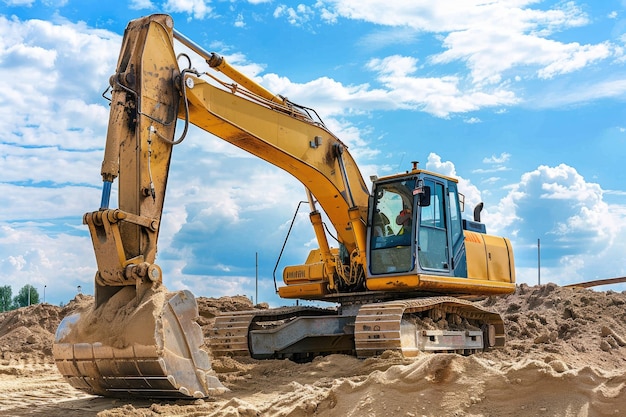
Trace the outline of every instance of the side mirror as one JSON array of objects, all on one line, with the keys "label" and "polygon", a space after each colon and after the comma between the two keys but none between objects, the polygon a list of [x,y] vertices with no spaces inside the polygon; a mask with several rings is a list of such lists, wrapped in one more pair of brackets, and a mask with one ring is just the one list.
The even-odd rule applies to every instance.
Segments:
[{"label": "side mirror", "polygon": [[416,195],[418,197],[417,202],[418,206],[425,207],[430,206],[431,194],[431,188],[428,186],[424,186],[422,181],[418,181],[417,187],[413,190],[413,195]]}]

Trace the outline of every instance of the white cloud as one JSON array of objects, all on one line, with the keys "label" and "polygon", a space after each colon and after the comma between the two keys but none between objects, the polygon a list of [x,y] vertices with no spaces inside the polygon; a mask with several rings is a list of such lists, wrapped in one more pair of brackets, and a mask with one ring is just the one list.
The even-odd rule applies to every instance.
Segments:
[{"label": "white cloud", "polygon": [[431,152],[428,157],[428,160],[426,165],[426,169],[441,174],[451,177],[457,177],[456,173],[456,169],[454,165],[451,161],[442,161],[440,156],[436,154]]},{"label": "white cloud", "polygon": [[[293,25],[300,25],[311,20],[315,10],[332,10],[335,15],[382,25],[394,35],[395,43],[406,41],[406,35],[399,36],[397,31],[406,31],[411,40],[421,31],[434,33],[441,37],[445,51],[428,57],[423,63],[413,56],[394,55],[370,60],[365,66],[376,74],[376,79],[383,88],[372,87],[368,84],[345,85],[326,76],[303,84],[293,84],[287,78],[267,73],[260,80],[272,90],[291,98],[296,102],[319,103],[318,110],[325,115],[353,114],[382,109],[390,110],[403,109],[422,111],[444,118],[456,113],[469,113],[492,107],[496,113],[505,112],[505,108],[522,102],[521,83],[527,79],[529,67],[534,69],[534,78],[549,79],[619,55],[616,46],[606,42],[588,46],[574,42],[566,44],[547,38],[558,31],[587,24],[588,17],[571,2],[548,10],[532,9],[533,1],[510,3],[459,2],[454,8],[431,2],[394,2],[381,8],[381,1],[356,2],[352,0],[338,1],[318,1],[313,8],[301,4],[295,7],[281,4],[274,9],[274,17],[288,18]],[[587,94],[590,99],[605,96],[615,97],[625,94],[619,80],[609,81],[603,80],[604,85],[576,87],[576,94],[558,93],[553,99],[547,98],[540,101],[532,98],[534,105],[546,105],[582,101]],[[469,76],[457,71],[446,75],[437,70],[434,77],[432,69],[451,62],[465,63],[470,71]],[[262,71],[262,66],[255,65],[250,72],[254,78]],[[465,119],[466,123],[480,123],[481,119],[475,116]],[[502,77],[507,70],[518,71],[509,78]],[[551,89],[544,89],[546,95]]]},{"label": "white cloud", "polygon": [[[455,77],[420,77],[415,75],[417,61],[413,57],[392,56],[382,59],[372,59],[367,64],[367,68],[378,73],[377,78],[385,88],[372,88],[369,84],[345,85],[328,77],[323,77],[301,84],[293,83],[287,78],[272,73],[264,74],[260,81],[272,91],[287,97],[298,103],[305,103],[314,107],[323,117],[356,114],[377,110],[393,110],[402,109],[421,110],[440,117],[446,117],[453,113],[479,110],[485,107],[492,107],[515,104],[519,101],[512,92],[495,88],[490,90],[462,89],[463,81]],[[471,118],[468,123],[478,122],[478,118]],[[260,71],[261,67],[255,66],[255,70]]]},{"label": "white cloud", "polygon": [[313,18],[314,14],[314,10],[310,7],[303,4],[298,4],[295,8],[291,7],[281,4],[274,9],[273,16],[276,18],[286,18],[288,22],[292,25],[297,26],[301,26],[305,23],[309,22]]},{"label": "white cloud", "polygon": [[16,227],[0,224],[0,274],[3,278],[3,283],[12,286],[14,295],[23,285],[32,284],[38,291],[43,299],[43,288],[46,284],[47,301],[57,303],[61,301],[66,302],[72,298],[69,294],[75,294],[77,285],[92,289],[95,270],[95,261],[91,247],[91,243],[85,230],[83,236],[72,236],[65,234],[50,236],[43,234],[37,228],[21,227]]},{"label": "white cloud", "polygon": [[373,51],[387,47],[392,47],[400,44],[407,45],[413,45],[418,43],[420,32],[408,27],[389,27],[375,30],[361,37],[358,41],[358,45],[370,51]]},{"label": "white cloud", "polygon": [[[549,255],[545,268],[552,271],[552,278],[559,283],[575,282],[576,279],[592,279],[599,278],[593,268],[605,263],[603,270],[607,270],[606,265],[614,264],[612,257],[615,253],[626,249],[619,238],[626,227],[626,218],[623,208],[612,207],[603,200],[603,191],[598,184],[588,182],[572,167],[562,164],[554,167],[540,166],[535,170],[522,175],[520,182],[510,187],[508,195],[502,199],[497,209],[485,217],[499,233],[513,235],[515,244],[519,245],[522,254],[536,244],[538,237],[542,242],[542,246]],[[615,264],[615,272],[625,269]]]},{"label": "white cloud", "polygon": [[162,6],[165,11],[171,13],[186,13],[193,16],[193,18],[201,20],[209,16],[213,13],[213,9],[208,4],[207,0],[167,0]]},{"label": "white cloud", "polygon": [[238,14],[235,20],[234,26],[237,27],[242,28],[240,27],[245,27],[245,25],[246,25],[242,14]]},{"label": "white cloud", "polygon": [[558,45],[550,56],[550,63],[539,70],[537,74],[541,78],[552,78],[557,75],[563,74],[575,71],[585,67],[592,63],[603,60],[613,55],[612,46],[608,41],[597,45],[581,45],[574,43],[566,45]]},{"label": "white cloud", "polygon": [[498,182],[502,180],[502,178],[500,177],[490,177],[480,182],[487,185],[492,186]]},{"label": "white cloud", "polygon": [[36,0],[4,0],[4,3],[8,6],[22,6],[31,7]]},{"label": "white cloud", "polygon": [[472,170],[472,173],[481,174],[488,174],[498,172],[507,171],[510,169],[506,167],[501,165],[497,165],[499,166],[494,166],[490,168],[485,169],[481,168]]},{"label": "white cloud", "polygon": [[155,8],[155,7],[151,0],[131,0],[129,6],[130,9],[138,10],[145,9],[151,9]]},{"label": "white cloud", "polygon": [[442,161],[441,157],[435,153],[430,152],[426,165],[426,169],[434,172],[458,179],[458,189],[459,193],[463,194],[465,199],[464,202],[465,204],[463,216],[465,218],[472,218],[473,214],[473,210],[476,205],[483,201],[481,192],[476,186],[472,184],[470,180],[457,175],[454,163],[450,161]]},{"label": "white cloud", "polygon": [[[83,213],[92,209],[95,210],[100,198],[99,188],[92,188],[76,186],[48,187],[36,186],[23,186],[0,183],[0,191],[3,196],[2,201],[3,209],[0,213],[0,221],[7,222],[24,221],[29,220],[56,219],[68,217],[76,220],[77,224],[81,223]],[[98,179],[98,169],[92,170],[94,180]],[[82,163],[75,168],[71,166],[71,171],[86,164]]]},{"label": "white cloud", "polygon": [[487,157],[483,159],[483,163],[490,164],[502,164],[509,161],[511,154],[507,153],[508,152],[504,152],[499,155],[500,156],[492,155],[491,157]]},{"label": "white cloud", "polygon": [[338,14],[336,11],[332,10],[332,8],[328,8],[325,6],[323,1],[317,1],[315,5],[316,9],[319,11],[320,17],[323,21],[329,24],[334,24],[337,22]]},{"label": "white cloud", "polygon": [[532,99],[532,104],[539,108],[549,108],[562,107],[574,104],[582,104],[602,99],[617,98],[622,97],[626,95],[626,78],[617,78],[610,80],[591,81],[581,82],[575,82],[570,85],[566,85],[566,88],[549,89],[536,98]]},{"label": "white cloud", "polygon": [[[449,113],[473,111],[486,106],[509,105],[520,102],[514,91],[523,87],[518,84],[527,78],[548,79],[577,71],[612,58],[617,62],[623,57],[622,47],[606,41],[595,44],[584,44],[573,41],[568,43],[556,40],[556,33],[590,24],[590,19],[582,9],[573,2],[562,2],[545,9],[533,8],[538,2],[534,0],[523,0],[512,2],[457,1],[435,2],[424,0],[413,1],[357,0],[327,0],[318,2],[318,6],[331,10],[335,20],[341,17],[393,28],[412,28],[415,32],[432,33],[439,39],[444,50],[429,57],[425,63],[432,66],[456,63],[464,64],[470,72],[468,77],[459,76],[457,72],[436,79],[407,77],[414,70],[401,68],[384,76],[381,69],[381,82],[395,90],[404,84],[406,95],[416,91],[437,93],[441,99],[422,93],[414,98],[418,108],[440,116],[445,116]],[[463,86],[468,82],[472,87]]]},{"label": "white cloud", "polygon": [[[100,164],[109,106],[100,96],[115,68],[121,37],[108,31],[88,28],[85,24],[65,22],[57,24],[48,21],[0,17],[0,127],[0,165],[2,169],[0,192],[3,208],[0,214],[0,270],[7,283],[16,291],[26,283],[34,284],[42,296],[42,285],[47,285],[48,302],[67,301],[76,291],[76,285],[92,288],[95,269],[95,259],[86,227],[82,225],[82,215],[87,211],[96,209],[100,198]],[[15,74],[28,74],[26,79],[16,82]]]},{"label": "white cloud", "polygon": [[456,76],[426,77],[421,77],[414,75],[416,71],[416,59],[409,57],[404,57],[395,55],[381,59],[376,58],[370,61],[367,66],[378,73],[378,80],[389,90],[387,96],[401,108],[420,109],[440,117],[446,117],[451,113],[466,112],[478,110],[482,108],[515,104],[519,101],[513,92],[497,88],[483,89],[467,88],[463,86],[463,80]]},{"label": "white cloud", "polygon": [[510,169],[504,164],[510,160],[511,154],[504,152],[499,155],[500,156],[492,155],[491,157],[487,157],[483,158],[482,162],[488,165],[488,168],[480,168],[472,170],[472,173],[479,174],[488,174],[498,172],[507,171]]},{"label": "white cloud", "polygon": [[368,68],[386,76],[392,78],[403,77],[416,71],[417,67],[417,59],[412,57],[405,57],[396,55],[394,56],[390,56],[383,59],[376,58],[371,60],[367,65]]},{"label": "white cloud", "polygon": [[369,110],[378,109],[388,106],[392,108],[399,108],[389,93],[381,89],[370,89],[368,84],[354,85],[345,85],[328,77],[321,77],[303,84],[293,83],[288,78],[269,73],[262,76],[262,81],[271,91],[283,95],[297,103],[305,103],[309,106],[315,108],[322,118],[346,115],[353,113],[361,114]]},{"label": "white cloud", "polygon": [[416,60],[410,57],[392,56],[384,59],[373,59],[367,64],[368,68],[378,72],[378,79],[386,88],[371,88],[370,84],[345,85],[328,77],[323,77],[301,84],[292,83],[288,78],[269,73],[264,75],[261,80],[270,90],[314,107],[322,116],[330,116],[356,114],[376,110],[417,109],[445,118],[451,113],[472,111],[485,107],[507,105],[518,102],[513,94],[503,90],[494,90],[490,92],[476,91],[459,91],[460,80],[454,77],[432,78],[422,78],[411,75],[416,69]]},{"label": "white cloud", "polygon": [[[64,23],[60,25],[38,20],[21,21],[0,16],[0,102],[12,104],[0,107],[0,130],[5,132],[4,141],[33,146],[55,146],[66,149],[87,149],[102,146],[102,140],[94,134],[106,125],[108,111],[100,96],[106,85],[106,80],[114,70],[121,38],[107,31],[90,29],[81,24]],[[14,83],[15,73],[29,73],[28,82]]]}]

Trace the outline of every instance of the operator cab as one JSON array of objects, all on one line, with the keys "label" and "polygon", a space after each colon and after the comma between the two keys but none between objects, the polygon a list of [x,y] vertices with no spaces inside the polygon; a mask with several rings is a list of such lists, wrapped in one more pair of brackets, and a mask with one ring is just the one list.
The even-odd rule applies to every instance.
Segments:
[{"label": "operator cab", "polygon": [[467,265],[460,200],[455,179],[414,168],[410,173],[376,180],[373,185],[372,201],[370,205],[368,236],[368,277],[376,278],[392,275],[424,274],[444,276],[467,277]]}]

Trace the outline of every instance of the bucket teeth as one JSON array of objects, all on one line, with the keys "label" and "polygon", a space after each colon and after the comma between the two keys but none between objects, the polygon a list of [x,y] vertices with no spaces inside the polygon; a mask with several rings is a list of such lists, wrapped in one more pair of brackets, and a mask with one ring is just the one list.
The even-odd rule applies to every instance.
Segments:
[{"label": "bucket teeth", "polygon": [[[148,340],[135,340],[133,334],[125,334],[123,340],[133,342],[124,347],[98,341],[94,334],[98,334],[100,328],[92,328],[89,337],[75,330],[77,326],[93,323],[93,314],[105,314],[107,305],[100,306],[101,312],[93,311],[68,316],[60,324],[53,347],[53,354],[58,370],[72,386],[90,394],[119,397],[178,398],[202,398],[228,391],[213,374],[207,352],[200,349],[203,339],[201,328],[195,321],[198,313],[196,300],[189,291],[167,294],[158,312],[146,307],[150,302],[142,299],[141,308],[129,319],[135,321],[140,320],[154,327],[153,337]],[[114,323],[116,327],[128,329],[133,326],[122,327],[120,323]]]}]

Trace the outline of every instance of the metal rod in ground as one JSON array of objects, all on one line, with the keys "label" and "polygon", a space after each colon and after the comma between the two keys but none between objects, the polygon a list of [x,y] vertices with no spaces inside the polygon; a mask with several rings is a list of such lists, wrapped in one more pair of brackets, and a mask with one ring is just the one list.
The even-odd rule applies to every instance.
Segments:
[{"label": "metal rod in ground", "polygon": [[540,239],[538,238],[537,246],[538,254],[538,285],[541,285],[541,264],[540,245]]}]

